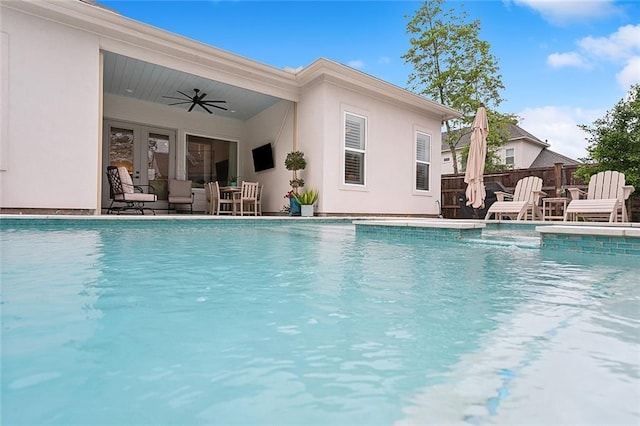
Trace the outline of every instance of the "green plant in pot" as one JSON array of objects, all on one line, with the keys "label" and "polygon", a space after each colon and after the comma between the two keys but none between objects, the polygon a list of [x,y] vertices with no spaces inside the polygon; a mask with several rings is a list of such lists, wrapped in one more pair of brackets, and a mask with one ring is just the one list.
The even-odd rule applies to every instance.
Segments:
[{"label": "green plant in pot", "polygon": [[301,206],[301,216],[313,216],[314,212],[314,205],[317,201],[319,197],[319,191],[312,189],[301,191],[295,198]]},{"label": "green plant in pot", "polygon": [[296,198],[299,192],[299,188],[304,187],[304,180],[298,176],[298,171],[305,169],[307,164],[302,151],[293,151],[288,153],[285,159],[285,165],[286,169],[292,171],[292,178],[289,182],[292,189],[292,197],[290,197],[290,215],[300,215],[300,205]]}]

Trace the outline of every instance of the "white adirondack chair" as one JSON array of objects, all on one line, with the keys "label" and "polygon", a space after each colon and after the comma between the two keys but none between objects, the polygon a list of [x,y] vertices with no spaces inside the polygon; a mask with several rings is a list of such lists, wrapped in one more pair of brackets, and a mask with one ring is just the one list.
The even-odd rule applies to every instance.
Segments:
[{"label": "white adirondack chair", "polygon": [[[543,179],[535,176],[529,176],[518,180],[513,194],[501,192],[496,192],[497,201],[492,204],[488,210],[484,220],[488,220],[493,214],[496,220],[500,220],[506,217],[517,220],[524,220],[537,218],[542,219],[542,214],[538,206],[542,196],[547,195],[542,190]],[[512,199],[508,202],[506,199]]]},{"label": "white adirondack chair", "polygon": [[607,220],[611,222],[621,221],[628,222],[628,216],[625,202],[635,189],[632,185],[625,185],[625,175],[617,171],[609,171],[611,170],[597,173],[591,176],[587,192],[582,191],[578,188],[568,188],[571,195],[571,200],[566,208],[564,220],[571,220],[575,221],[579,218],[597,220]]}]

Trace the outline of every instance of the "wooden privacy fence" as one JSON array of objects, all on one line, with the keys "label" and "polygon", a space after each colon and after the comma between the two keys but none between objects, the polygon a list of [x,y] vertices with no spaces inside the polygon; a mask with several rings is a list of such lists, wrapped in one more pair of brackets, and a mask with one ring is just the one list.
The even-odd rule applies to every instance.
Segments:
[{"label": "wooden privacy fence", "polygon": [[[537,176],[543,179],[543,191],[547,193],[547,197],[570,197],[567,188],[576,187],[586,191],[588,184],[573,176],[578,166],[574,165],[564,165],[560,162],[551,167],[510,170],[484,175],[484,182],[497,182],[502,184],[508,192],[513,192],[518,180],[527,176]],[[442,174],[441,183],[441,193],[442,213],[444,217],[450,219],[463,218],[460,206],[460,196],[464,196],[466,185],[463,174]],[[631,221],[640,221],[640,188],[637,188],[630,198],[627,205]]]}]

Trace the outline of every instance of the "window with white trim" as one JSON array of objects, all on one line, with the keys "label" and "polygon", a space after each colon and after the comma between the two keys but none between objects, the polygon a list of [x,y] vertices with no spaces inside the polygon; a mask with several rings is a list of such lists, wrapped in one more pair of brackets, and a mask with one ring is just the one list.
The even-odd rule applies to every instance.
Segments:
[{"label": "window with white trim", "polygon": [[361,116],[350,113],[345,113],[344,153],[344,184],[364,185],[365,179],[365,162],[367,131],[367,121],[366,117]]},{"label": "window with white trim", "polygon": [[513,166],[515,163],[515,152],[514,148],[508,148],[506,149],[505,158],[505,164]]},{"label": "window with white trim", "polygon": [[416,145],[415,143],[416,161],[415,190],[428,191],[430,184],[430,160],[431,138],[428,134],[417,132],[416,135]]}]

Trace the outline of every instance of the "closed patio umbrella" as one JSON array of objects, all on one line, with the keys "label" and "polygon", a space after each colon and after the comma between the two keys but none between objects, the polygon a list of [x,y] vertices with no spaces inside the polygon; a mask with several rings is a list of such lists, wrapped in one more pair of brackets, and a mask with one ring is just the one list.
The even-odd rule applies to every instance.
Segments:
[{"label": "closed patio umbrella", "polygon": [[467,185],[466,193],[467,205],[477,209],[483,208],[486,195],[483,178],[487,148],[486,140],[488,132],[488,120],[484,106],[480,106],[477,111],[472,127],[472,131],[470,139],[470,147],[464,181]]}]

